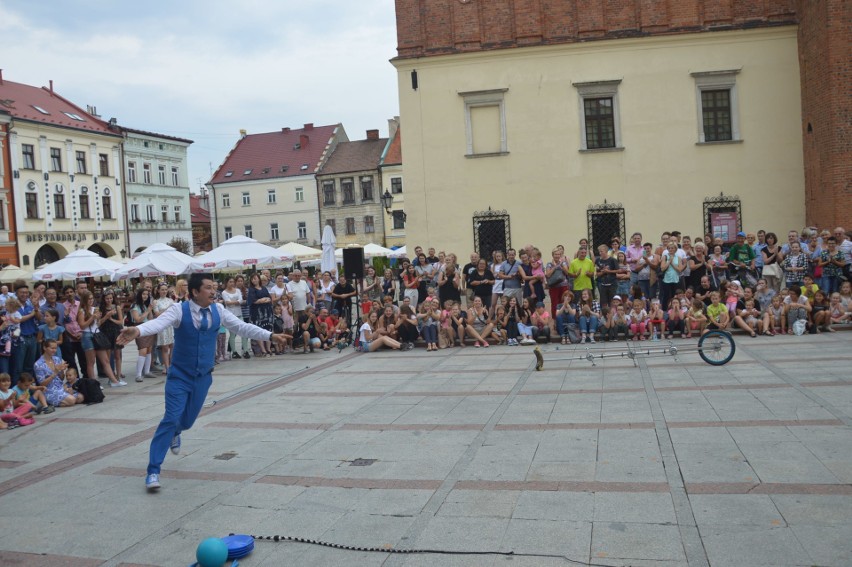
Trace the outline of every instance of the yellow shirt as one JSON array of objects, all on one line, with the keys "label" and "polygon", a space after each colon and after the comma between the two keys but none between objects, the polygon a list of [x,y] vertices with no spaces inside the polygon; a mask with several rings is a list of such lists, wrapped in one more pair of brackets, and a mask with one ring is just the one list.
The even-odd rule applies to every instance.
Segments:
[{"label": "yellow shirt", "polygon": [[707,308],[707,313],[708,317],[712,322],[717,323],[721,323],[721,314],[727,312],[727,306],[721,303],[715,305],[711,303]]}]

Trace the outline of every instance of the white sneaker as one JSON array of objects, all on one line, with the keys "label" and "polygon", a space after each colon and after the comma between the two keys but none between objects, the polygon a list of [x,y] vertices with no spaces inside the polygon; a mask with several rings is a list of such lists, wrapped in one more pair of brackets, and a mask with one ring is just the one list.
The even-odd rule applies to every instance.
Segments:
[{"label": "white sneaker", "polygon": [[142,383],[143,381],[143,377],[141,376],[136,376],[135,381],[138,383]]},{"label": "white sneaker", "polygon": [[158,377],[154,374],[150,372],[143,374],[143,377],[146,378],[154,378]]}]

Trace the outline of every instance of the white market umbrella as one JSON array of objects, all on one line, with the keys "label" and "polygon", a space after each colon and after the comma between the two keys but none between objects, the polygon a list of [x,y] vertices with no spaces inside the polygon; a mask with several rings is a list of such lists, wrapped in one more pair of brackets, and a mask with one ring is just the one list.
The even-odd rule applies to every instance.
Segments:
[{"label": "white market umbrella", "polygon": [[294,260],[302,261],[307,260],[320,258],[323,251],[303,245],[296,242],[289,242],[277,248],[280,252],[291,255]]},{"label": "white market umbrella", "polygon": [[323,230],[323,234],[321,240],[322,245],[321,264],[321,269],[323,272],[328,271],[335,277],[337,272],[337,261],[335,254],[336,238],[330,225],[326,225]]},{"label": "white market umbrella", "polygon": [[147,248],[141,253],[116,271],[112,279],[116,281],[139,277],[166,276],[175,276],[189,272],[189,265],[193,261],[192,257],[178,251],[169,245],[161,243],[155,243]]},{"label": "white market umbrella", "polygon": [[91,277],[111,276],[121,265],[88,250],[77,250],[67,255],[62,259],[41,267],[32,274],[32,280],[43,281],[73,279]]},{"label": "white market umbrella", "polygon": [[12,282],[17,279],[30,280],[32,277],[32,272],[10,264],[1,269],[0,270],[0,282]]},{"label": "white market umbrella", "polygon": [[403,258],[407,258],[407,246],[403,246],[393,251],[387,257],[396,259]]},{"label": "white market umbrella", "polygon": [[123,257],[119,254],[115,254],[115,255],[108,257],[108,259],[119,264],[127,264],[131,258]]},{"label": "white market umbrella", "polygon": [[364,253],[366,258],[383,257],[389,257],[394,251],[388,248],[383,247],[374,243],[370,243],[364,246]]},{"label": "white market umbrella", "polygon": [[245,236],[239,235],[228,239],[216,248],[198,257],[193,258],[190,264],[190,270],[195,272],[220,270],[231,268],[238,268],[264,264],[279,265],[291,260],[292,256],[279,251],[272,247]]}]

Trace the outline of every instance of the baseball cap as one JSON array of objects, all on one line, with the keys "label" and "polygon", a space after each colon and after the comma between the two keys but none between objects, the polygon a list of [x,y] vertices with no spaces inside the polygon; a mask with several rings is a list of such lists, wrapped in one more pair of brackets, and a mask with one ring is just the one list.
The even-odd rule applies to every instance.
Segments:
[{"label": "baseball cap", "polygon": [[738,238],[739,237],[744,237],[747,235],[743,232],[741,231],[737,233]]}]

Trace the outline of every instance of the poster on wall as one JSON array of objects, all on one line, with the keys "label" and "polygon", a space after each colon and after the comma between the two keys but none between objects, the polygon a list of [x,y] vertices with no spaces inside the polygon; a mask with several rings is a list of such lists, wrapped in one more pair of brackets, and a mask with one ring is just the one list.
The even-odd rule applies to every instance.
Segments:
[{"label": "poster on wall", "polygon": [[736,212],[711,212],[710,216],[713,238],[719,238],[725,243],[729,243],[735,241],[738,230],[738,216]]}]

